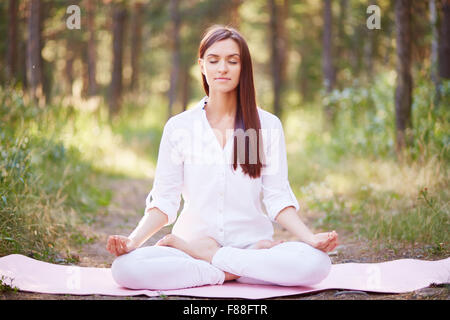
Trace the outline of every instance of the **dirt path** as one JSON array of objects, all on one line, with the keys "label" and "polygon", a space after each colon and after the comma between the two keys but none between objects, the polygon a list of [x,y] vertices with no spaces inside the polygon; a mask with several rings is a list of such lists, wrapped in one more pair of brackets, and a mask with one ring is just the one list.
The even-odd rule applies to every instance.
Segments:
[{"label": "dirt path", "polygon": [[[94,235],[94,242],[83,246],[82,250],[77,250],[76,254],[79,258],[77,265],[85,267],[109,267],[115,257],[105,250],[107,237],[112,234],[128,235],[136,226],[142,216],[145,204],[145,199],[151,187],[151,180],[125,179],[104,181],[113,192],[113,197],[109,208],[90,226],[86,226],[86,234]],[[404,258],[414,258],[428,260],[442,259],[442,257],[437,257],[421,249],[405,249],[401,251],[385,250],[381,252],[375,252],[369,244],[362,240],[355,240],[350,236],[338,230],[341,245],[330,255],[333,263],[360,262],[379,262]],[[369,299],[373,300],[384,299],[394,300],[429,299],[450,299],[450,293],[448,285],[439,287],[427,288],[404,294],[381,294],[340,290],[328,290],[317,293],[275,298],[276,299],[290,299],[303,300],[332,299],[336,300],[349,299]],[[53,295],[23,292],[13,293],[0,293],[0,299],[46,299],[50,300],[57,299],[82,300],[111,299],[163,299],[162,297],[151,297],[143,296],[121,297],[94,295],[85,296],[65,295]],[[170,227],[165,227],[147,241],[144,245],[152,245],[163,236],[170,232]],[[275,226],[275,239],[283,239],[288,240],[293,239],[287,231]],[[164,299],[198,299],[194,297],[168,296]]]}]

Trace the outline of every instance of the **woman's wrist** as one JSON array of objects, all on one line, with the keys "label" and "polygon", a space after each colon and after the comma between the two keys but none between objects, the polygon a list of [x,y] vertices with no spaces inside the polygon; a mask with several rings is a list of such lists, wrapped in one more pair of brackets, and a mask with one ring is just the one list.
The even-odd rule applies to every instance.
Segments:
[{"label": "woman's wrist", "polygon": [[314,234],[310,233],[311,234],[303,235],[302,238],[301,237],[300,241],[310,245],[313,246],[315,242],[314,239]]},{"label": "woman's wrist", "polygon": [[128,237],[129,241],[127,245],[130,250],[138,249],[139,245],[133,237],[130,236]]}]

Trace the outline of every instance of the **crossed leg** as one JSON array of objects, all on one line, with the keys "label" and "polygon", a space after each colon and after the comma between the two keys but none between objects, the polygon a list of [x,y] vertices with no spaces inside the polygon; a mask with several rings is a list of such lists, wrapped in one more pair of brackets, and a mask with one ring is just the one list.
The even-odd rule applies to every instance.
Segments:
[{"label": "crossed leg", "polygon": [[174,248],[158,246],[148,246],[136,249],[128,253],[117,257],[113,262],[111,268],[112,276],[116,283],[126,288],[135,289],[165,290],[186,288],[207,285],[222,284],[225,280],[225,275],[223,271],[202,260],[195,259],[184,252]]},{"label": "crossed leg", "polygon": [[197,259],[205,261],[225,272],[225,280],[232,280],[236,279],[240,282],[249,283],[259,283],[264,284],[268,283],[286,286],[312,285],[321,281],[327,276],[331,268],[331,260],[327,254],[302,242],[288,242],[280,241],[276,242],[265,240],[258,242],[253,249],[244,249],[229,247],[221,247],[213,238],[202,238],[189,242],[172,235],[168,235],[159,241],[157,245],[176,248]]},{"label": "crossed leg", "polygon": [[157,245],[139,248],[116,258],[111,266],[112,276],[119,285],[133,289],[148,289],[153,290],[176,289],[206,285],[222,284],[226,281],[235,279],[239,282],[258,284],[274,284],[286,286],[311,285],[322,281],[328,274],[331,267],[331,262],[327,254],[301,242],[273,242],[269,241],[257,243],[254,249],[243,249],[228,247],[220,247],[214,239],[208,238],[203,238],[189,243],[170,234],[159,241]]}]

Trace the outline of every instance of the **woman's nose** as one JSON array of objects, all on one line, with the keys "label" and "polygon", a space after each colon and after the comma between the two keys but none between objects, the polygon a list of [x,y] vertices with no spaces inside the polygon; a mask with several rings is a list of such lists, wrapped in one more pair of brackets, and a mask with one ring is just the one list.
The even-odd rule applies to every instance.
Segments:
[{"label": "woman's nose", "polygon": [[219,71],[227,71],[227,69],[226,62],[223,60],[219,62]]}]

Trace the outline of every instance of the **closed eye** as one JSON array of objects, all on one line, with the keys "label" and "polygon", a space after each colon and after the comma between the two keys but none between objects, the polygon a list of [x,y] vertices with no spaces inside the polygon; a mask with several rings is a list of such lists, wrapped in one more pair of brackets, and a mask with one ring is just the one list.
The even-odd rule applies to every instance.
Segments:
[{"label": "closed eye", "polygon": [[[211,64],[213,64],[217,63],[217,61],[210,61]],[[229,63],[233,64],[237,64],[237,62],[234,62],[230,61]]]}]

